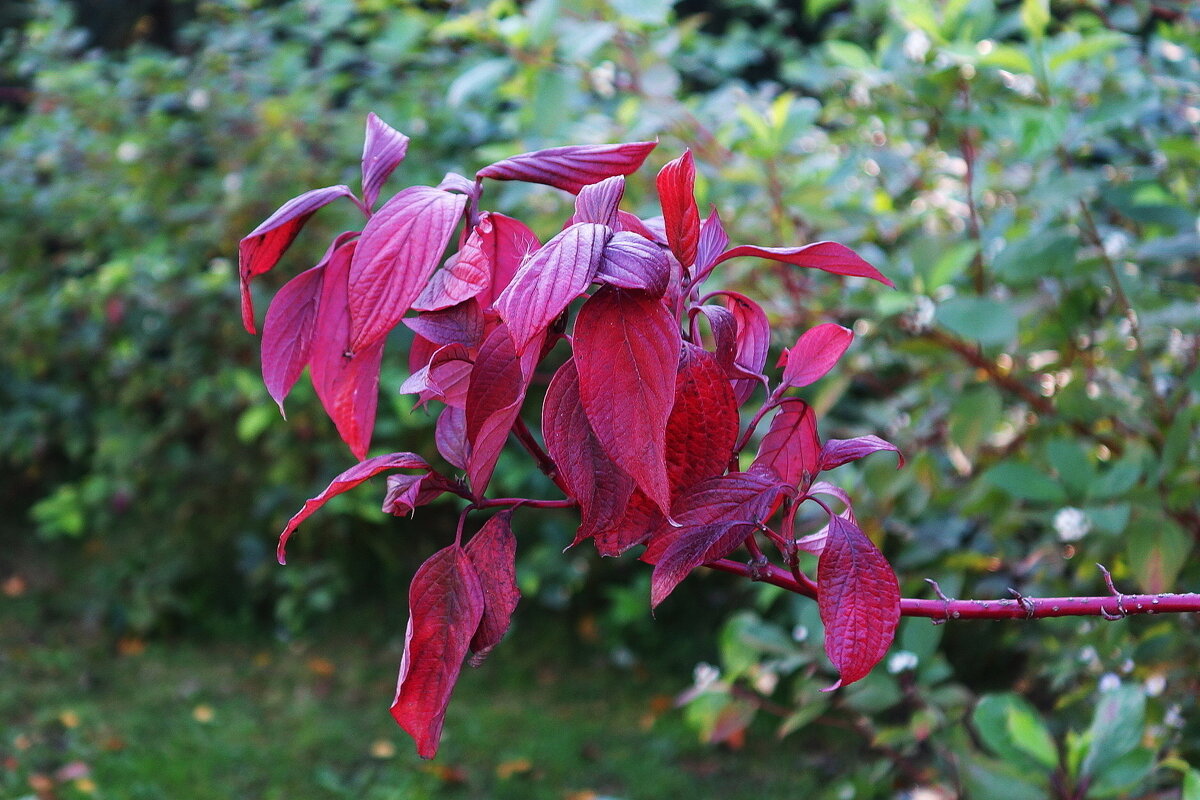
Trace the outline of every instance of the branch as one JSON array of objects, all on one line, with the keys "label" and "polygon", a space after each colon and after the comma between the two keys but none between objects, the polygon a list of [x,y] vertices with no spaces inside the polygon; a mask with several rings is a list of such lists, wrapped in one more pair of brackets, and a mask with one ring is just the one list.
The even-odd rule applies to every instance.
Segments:
[{"label": "branch", "polygon": [[[972,599],[925,599],[905,598],[900,601],[901,616],[929,618],[939,623],[952,619],[1035,619],[1076,616],[1097,616],[1112,620],[1134,615],[1200,612],[1200,594],[1121,594],[1113,589],[1111,594],[1100,596],[1039,598],[1028,597],[1015,592],[1013,599],[978,600]],[[729,559],[721,559],[705,564],[709,568],[769,583],[795,593],[815,599],[816,593],[798,583],[788,571],[772,564],[766,569],[754,569],[748,564]]]}]

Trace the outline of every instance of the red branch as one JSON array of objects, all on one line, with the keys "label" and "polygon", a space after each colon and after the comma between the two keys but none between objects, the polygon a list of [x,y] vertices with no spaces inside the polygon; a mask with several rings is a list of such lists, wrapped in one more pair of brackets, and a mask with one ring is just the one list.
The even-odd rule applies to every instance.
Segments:
[{"label": "red branch", "polygon": [[[1012,599],[978,600],[970,599],[923,599],[905,598],[901,600],[901,616],[929,618],[938,623],[953,619],[1034,619],[1075,616],[1100,616],[1110,620],[1143,614],[1200,612],[1200,594],[1128,594],[1114,593],[1105,596],[1041,598],[1017,596]],[[788,571],[773,565],[767,570],[759,570],[757,579],[808,597],[816,597],[813,592],[796,581]],[[714,569],[754,579],[754,572],[750,565],[730,559],[722,559],[704,565]]]}]

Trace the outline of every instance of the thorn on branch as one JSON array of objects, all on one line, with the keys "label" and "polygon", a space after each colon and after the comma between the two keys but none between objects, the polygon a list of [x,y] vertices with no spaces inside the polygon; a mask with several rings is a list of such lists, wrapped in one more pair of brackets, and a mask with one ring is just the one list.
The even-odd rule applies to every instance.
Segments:
[{"label": "thorn on branch", "polygon": [[1032,599],[1026,596],[1010,586],[1007,591],[1012,595],[1025,611],[1026,619],[1033,619],[1036,615],[1036,607]]},{"label": "thorn on branch", "polygon": [[1128,612],[1124,605],[1124,595],[1116,589],[1111,573],[1104,565],[1097,563],[1096,565],[1102,574],[1109,593],[1117,599],[1117,612],[1115,613],[1101,607],[1100,612],[1105,619],[1110,621],[1114,621],[1122,619],[1128,616]]},{"label": "thorn on branch", "polygon": [[748,562],[749,574],[750,579],[754,581],[762,581],[767,580],[770,575],[770,560],[763,554],[760,553]]},{"label": "thorn on branch", "polygon": [[928,577],[925,580],[933,589],[936,595],[944,604],[944,617],[940,619],[932,617],[931,622],[935,625],[945,624],[951,617],[950,608],[949,608],[951,600],[941,589],[937,581]]}]

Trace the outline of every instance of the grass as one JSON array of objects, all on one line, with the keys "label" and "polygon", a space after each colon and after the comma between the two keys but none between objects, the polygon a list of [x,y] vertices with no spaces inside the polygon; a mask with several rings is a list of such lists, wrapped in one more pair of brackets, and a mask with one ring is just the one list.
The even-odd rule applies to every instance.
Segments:
[{"label": "grass", "polygon": [[[457,798],[585,800],[709,796],[737,799],[791,796],[807,787],[787,769],[787,744],[757,735],[737,754],[700,745],[671,703],[687,676],[620,670],[580,645],[557,618],[526,613],[537,625],[516,629],[481,669],[465,669],[448,716],[438,759],[423,763],[388,714],[401,643],[342,631],[300,642],[282,643],[268,637],[218,641],[112,641],[68,625],[35,625],[28,607],[0,619],[0,798],[238,799],[351,798],[362,800]],[[2,600],[10,610],[31,600]]]}]

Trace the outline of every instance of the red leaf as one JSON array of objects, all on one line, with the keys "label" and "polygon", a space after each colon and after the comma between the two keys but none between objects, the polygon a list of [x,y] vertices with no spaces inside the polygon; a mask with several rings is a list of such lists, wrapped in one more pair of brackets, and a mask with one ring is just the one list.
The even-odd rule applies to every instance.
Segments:
[{"label": "red leaf", "polygon": [[309,191],[288,201],[243,239],[239,242],[239,271],[240,275],[243,323],[248,332],[255,333],[254,315],[249,287],[251,278],[269,271],[274,267],[308,220],[318,209],[340,197],[354,197],[348,186],[338,185]]},{"label": "red leaf", "polygon": [[[735,363],[751,374],[760,374],[765,366],[770,344],[770,325],[765,313],[758,304],[743,295],[733,292],[723,292],[723,299],[736,320],[737,330]],[[738,404],[743,404],[760,384],[757,380],[747,379],[734,380],[733,385]]]},{"label": "red leaf", "polygon": [[324,264],[319,264],[292,279],[281,288],[271,302],[264,322],[261,349],[262,375],[269,393],[285,416],[283,404],[288,393],[309,361],[312,342],[325,269]]},{"label": "red leaf", "polygon": [[686,149],[682,156],[666,164],[658,174],[656,183],[663,214],[665,234],[670,248],[683,267],[690,267],[696,261],[700,222],[694,191],[696,172],[691,151]]},{"label": "red leaf", "polygon": [[492,164],[475,173],[477,178],[490,178],[500,180],[516,180],[545,184],[577,194],[583,187],[616,175],[629,175],[638,169],[657,142],[634,142],[619,144],[584,145],[559,147],[524,153]]},{"label": "red leaf", "polygon": [[799,247],[767,248],[750,245],[742,245],[725,251],[715,260],[714,265],[736,257],[750,256],[779,261],[797,266],[816,269],[840,275],[871,278],[893,288],[895,284],[849,248],[836,242],[821,241]]},{"label": "red leaf", "polygon": [[639,489],[635,489],[623,509],[617,508],[618,512],[624,512],[617,521],[602,529],[597,529],[594,534],[594,541],[598,554],[607,557],[614,557],[622,554],[632,547],[646,542],[665,523],[665,517],[656,504],[648,498],[644,492]]},{"label": "red leaf", "polygon": [[424,186],[413,186],[395,195],[374,214],[365,226],[350,269],[349,296],[352,323],[351,350],[356,352],[384,338],[409,309],[435,269],[463,211],[467,197]]},{"label": "red leaf", "polygon": [[719,255],[728,247],[729,238],[724,229],[717,210],[713,207],[710,214],[701,224],[697,248],[696,262],[694,268],[693,285],[700,285],[711,272]]},{"label": "red leaf", "polygon": [[818,380],[830,371],[853,341],[852,330],[830,323],[826,323],[814,327],[801,335],[793,348],[784,350],[779,363],[784,367],[781,388],[800,388]]},{"label": "red leaf", "polygon": [[347,277],[356,243],[350,242],[336,250],[326,267],[311,353],[311,378],[319,399],[338,430],[339,435],[358,459],[364,458],[372,436],[378,397],[378,384],[384,341],[380,341],[368,349],[351,355],[349,351],[350,314],[347,304]]},{"label": "red leaf", "polygon": [[625,179],[621,176],[613,176],[597,183],[583,187],[576,198],[575,212],[571,223],[595,223],[618,229],[618,207],[625,189]]},{"label": "red leaf", "polygon": [[481,212],[479,221],[458,253],[448,259],[445,268],[435,273],[412,307],[419,310],[433,310],[454,305],[475,296],[483,309],[490,308],[496,297],[508,284],[526,256],[540,247],[540,241],[523,223],[498,213]]},{"label": "red leaf", "polygon": [[483,495],[497,460],[520,410],[527,384],[514,344],[506,326],[500,324],[490,333],[481,346],[472,369],[466,400],[466,438],[470,445],[467,461],[467,468],[473,492],[478,496]]},{"label": "red leaf", "polygon": [[484,598],[484,611],[482,619],[470,642],[470,649],[474,654],[471,659],[472,666],[479,666],[492,649],[500,642],[510,625],[512,615],[521,597],[516,581],[515,567],[516,539],[510,527],[512,511],[503,511],[492,517],[468,543],[466,551],[479,578]]},{"label": "red leaf", "polygon": [[574,330],[574,352],[584,410],[597,437],[612,460],[637,483],[664,513],[670,513],[670,488],[665,465],[665,429],[674,401],[675,377],[682,339],[674,318],[657,300],[642,293],[603,287],[582,305]]},{"label": "red leaf", "polygon": [[591,427],[581,401],[578,374],[573,360],[568,360],[554,375],[546,392],[542,414],[543,436],[547,451],[555,463],[558,472],[570,491],[570,496],[579,503],[581,523],[572,546],[621,520],[634,488],[634,481],[609,458]]},{"label": "red leaf", "polygon": [[661,296],[665,291],[671,276],[671,269],[668,257],[658,245],[634,233],[618,232],[612,236],[603,251],[603,256],[594,278],[596,282],[627,289],[643,290],[656,297]]},{"label": "red leaf", "polygon": [[288,539],[301,523],[333,497],[355,487],[381,472],[397,469],[419,469],[427,472],[431,469],[423,459],[413,453],[401,452],[378,456],[356,464],[336,477],[323,492],[305,502],[304,507],[290,519],[280,537],[277,552],[278,559],[281,564],[285,563],[285,550]]},{"label": "red leaf", "polygon": [[396,694],[390,711],[398,724],[414,738],[419,756],[427,759],[436,756],[446,710],[470,642],[483,617],[485,600],[479,579],[467,553],[456,544],[435,553],[414,575],[409,594],[409,620]]},{"label": "red leaf", "polygon": [[882,451],[889,451],[896,452],[898,456],[898,468],[903,466],[905,462],[904,458],[896,446],[874,435],[868,435],[845,440],[831,439],[826,442],[820,453],[820,467],[821,471],[833,469],[851,461],[857,460],[872,453]]},{"label": "red leaf", "polygon": [[362,191],[364,203],[368,209],[374,206],[382,185],[398,165],[404,160],[409,142],[409,138],[385,123],[375,113],[368,113],[362,160]]},{"label": "red leaf", "polygon": [[819,472],[819,458],[821,447],[817,432],[815,415],[810,407],[800,399],[789,398],[782,401],[772,421],[770,428],[760,444],[754,464],[769,467],[788,484],[793,486],[806,485]]},{"label": "red leaf", "polygon": [[459,304],[439,310],[423,312],[414,317],[404,318],[403,323],[420,336],[439,345],[457,343],[469,348],[477,347],[482,339],[484,331],[484,318],[479,303],[472,298]]},{"label": "red leaf", "polygon": [[651,607],[658,606],[693,569],[707,562],[727,556],[770,514],[776,499],[785,488],[774,475],[766,471],[747,473],[732,473],[698,483],[679,499],[674,508],[675,516],[681,527],[664,531],[664,535],[656,536],[641,558],[655,565],[651,580]]},{"label": "red leaf", "polygon": [[893,640],[900,616],[900,594],[897,579],[886,559],[866,535],[853,523],[836,515],[831,517],[827,539],[818,563],[819,611],[826,630],[825,647],[828,656],[841,675],[830,690],[852,683],[864,677],[884,655]]},{"label": "red leaf", "polygon": [[712,354],[690,343],[685,342],[676,379],[674,405],[667,423],[665,435],[665,455],[669,480],[675,496],[699,481],[724,474],[739,433],[739,415],[730,383]]},{"label": "red leaf", "polygon": [[518,353],[523,352],[528,344],[565,310],[572,300],[580,296],[592,281],[600,264],[604,249],[613,233],[610,228],[593,223],[582,223],[565,229],[525,260],[509,284],[495,301],[496,310],[508,325]]},{"label": "red leaf", "polygon": [[733,372],[736,353],[737,332],[738,326],[737,321],[732,312],[725,307],[709,304],[695,306],[689,310],[689,314],[702,313],[708,321],[711,329],[715,347],[715,354],[718,363],[727,374]]},{"label": "red leaf", "polygon": [[465,411],[461,408],[450,406],[441,411],[435,426],[435,443],[439,453],[448,462],[459,469],[466,470],[469,447],[466,440],[466,422]]},{"label": "red leaf", "polygon": [[640,218],[633,214],[623,211],[617,211],[619,226],[618,230],[634,233],[652,242],[660,243],[654,233],[645,224]]}]

